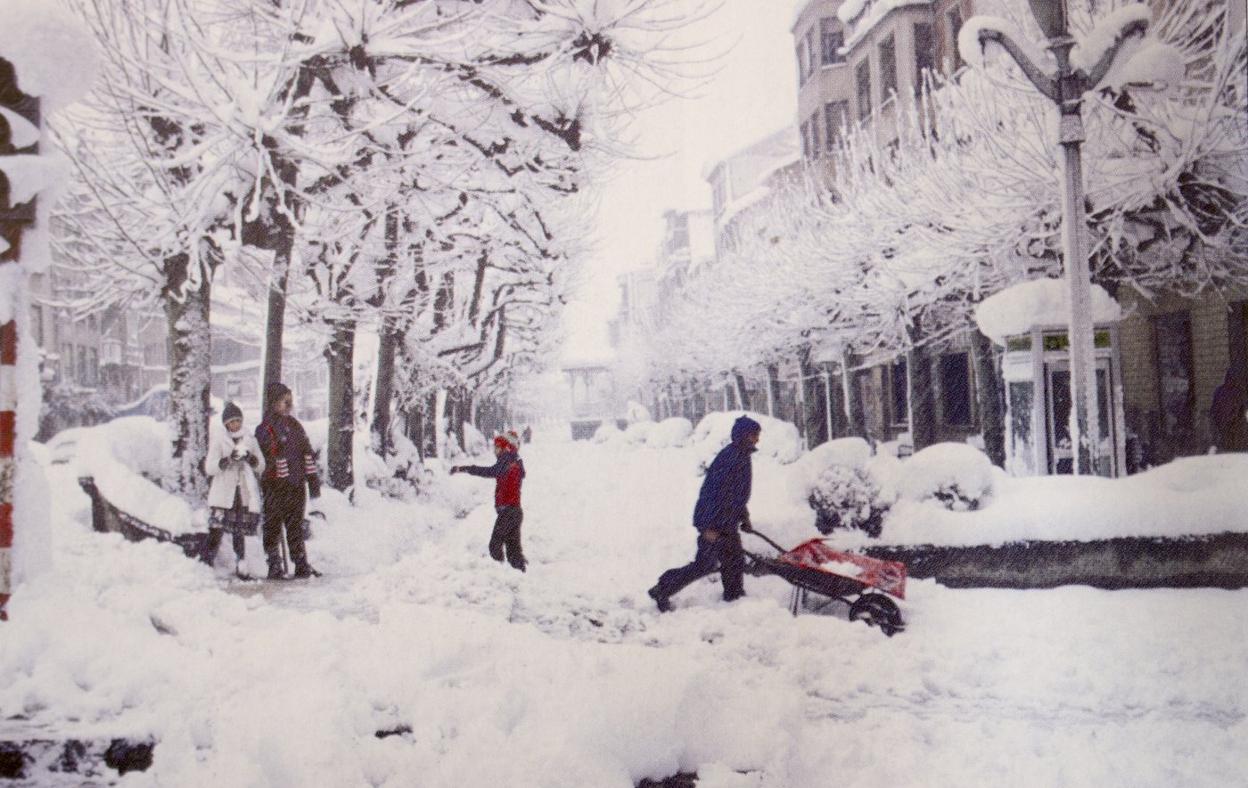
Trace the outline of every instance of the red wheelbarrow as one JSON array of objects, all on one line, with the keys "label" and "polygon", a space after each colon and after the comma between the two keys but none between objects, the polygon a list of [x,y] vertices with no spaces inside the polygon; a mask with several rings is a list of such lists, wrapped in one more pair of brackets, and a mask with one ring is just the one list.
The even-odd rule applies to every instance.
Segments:
[{"label": "red wheelbarrow", "polygon": [[794,587],[789,609],[795,616],[806,606],[809,593],[829,598],[815,609],[819,609],[837,600],[849,605],[849,621],[861,620],[870,626],[878,626],[888,637],[905,629],[905,624],[898,606],[888,595],[905,600],[906,564],[899,562],[881,560],[833,549],[822,539],[810,539],[788,551],[755,529],[754,534],[779,551],[779,556],[770,557],[744,551],[747,558],[747,570],[756,575],[772,574],[781,578]]}]

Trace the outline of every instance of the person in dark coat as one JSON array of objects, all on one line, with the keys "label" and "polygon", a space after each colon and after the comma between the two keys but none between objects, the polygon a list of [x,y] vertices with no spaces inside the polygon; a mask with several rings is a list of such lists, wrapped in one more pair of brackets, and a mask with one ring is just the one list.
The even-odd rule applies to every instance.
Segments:
[{"label": "person in dark coat", "polygon": [[730,444],[720,451],[707,470],[694,511],[693,524],[698,532],[696,553],[692,563],[664,572],[648,593],[662,612],[671,610],[670,598],[688,585],[718,570],[721,575],[724,601],[732,601],[745,595],[743,583],[744,559],[739,531],[752,532],[748,509],[752,483],[752,460],[761,432],[761,425],[743,415],[733,423]]},{"label": "person in dark coat", "polygon": [[320,497],[320,485],[315,458],[304,428],[292,414],[293,397],[288,387],[280,383],[273,383],[266,389],[266,414],[255,430],[255,436],[267,462],[261,483],[264,511],[262,543],[267,556],[269,579],[283,579],[285,575],[279,550],[284,531],[297,579],[320,575],[309,565],[301,528],[308,496],[313,500]]},{"label": "person in dark coat", "polygon": [[1210,410],[1210,421],[1214,443],[1218,453],[1248,451],[1248,421],[1245,417],[1245,412],[1248,407],[1248,393],[1242,383],[1243,378],[1240,370],[1233,368],[1227,370],[1224,382],[1215,390]]},{"label": "person in dark coat", "polygon": [[501,562],[505,559],[513,567],[524,572],[527,564],[521,545],[521,528],[523,520],[523,512],[521,508],[521,488],[525,473],[523,463],[518,454],[518,440],[510,433],[494,438],[494,448],[497,460],[493,466],[455,466],[450,469],[450,474],[465,473],[480,477],[495,479],[495,505],[497,517],[489,545],[489,553],[494,560]]}]

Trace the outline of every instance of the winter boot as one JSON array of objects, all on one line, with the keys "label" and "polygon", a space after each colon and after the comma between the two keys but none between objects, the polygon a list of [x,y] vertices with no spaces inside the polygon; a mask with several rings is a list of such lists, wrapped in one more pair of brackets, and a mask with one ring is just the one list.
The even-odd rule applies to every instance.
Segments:
[{"label": "winter boot", "polygon": [[267,580],[282,580],[287,579],[280,562],[270,560],[268,564],[268,569]]},{"label": "winter boot", "polygon": [[672,608],[669,597],[662,594],[660,587],[657,585],[647,591],[648,594],[656,604],[661,613],[671,612]]},{"label": "winter boot", "polygon": [[296,565],[294,575],[295,579],[302,579],[320,577],[321,573],[313,568],[306,562],[302,562],[297,564]]}]

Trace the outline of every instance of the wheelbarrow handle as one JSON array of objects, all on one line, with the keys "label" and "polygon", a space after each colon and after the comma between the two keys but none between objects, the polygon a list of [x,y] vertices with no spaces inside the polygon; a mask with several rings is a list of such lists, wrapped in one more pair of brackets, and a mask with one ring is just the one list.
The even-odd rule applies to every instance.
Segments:
[{"label": "wheelbarrow handle", "polygon": [[750,533],[762,539],[779,552],[783,554],[788,551],[763,533],[759,531],[756,527],[752,527]]}]

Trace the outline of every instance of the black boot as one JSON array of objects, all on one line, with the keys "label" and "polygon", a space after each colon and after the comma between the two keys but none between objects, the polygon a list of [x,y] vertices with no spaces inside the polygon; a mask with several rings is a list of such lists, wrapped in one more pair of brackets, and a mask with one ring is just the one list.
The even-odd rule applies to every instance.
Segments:
[{"label": "black boot", "polygon": [[660,587],[657,585],[647,591],[648,595],[653,599],[661,613],[671,612],[672,608],[669,597],[662,594]]},{"label": "black boot", "polygon": [[299,579],[303,579],[316,577],[320,577],[321,573],[314,569],[306,562],[297,563],[295,569],[294,578]]},{"label": "black boot", "polygon": [[270,559],[268,563],[268,569],[267,580],[284,580],[286,577],[280,562]]}]

